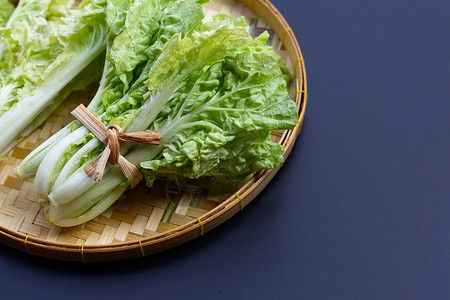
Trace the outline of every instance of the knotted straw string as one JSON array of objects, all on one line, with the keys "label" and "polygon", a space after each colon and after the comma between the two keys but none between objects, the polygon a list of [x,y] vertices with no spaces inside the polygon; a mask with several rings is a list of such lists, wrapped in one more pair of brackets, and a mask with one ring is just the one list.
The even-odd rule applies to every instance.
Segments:
[{"label": "knotted straw string", "polygon": [[122,133],[122,129],[118,125],[114,125],[107,127],[98,119],[81,103],[77,108],[72,111],[72,115],[76,118],[98,138],[105,146],[104,150],[90,163],[85,168],[86,173],[94,179],[97,183],[101,182],[105,167],[107,162],[113,164],[119,164],[124,174],[127,179],[136,178],[131,184],[131,188],[133,188],[142,180],[143,176],[136,166],[127,161],[120,153],[120,147],[119,140],[124,141],[151,144],[159,144],[161,134],[157,131],[145,131],[130,133]]}]

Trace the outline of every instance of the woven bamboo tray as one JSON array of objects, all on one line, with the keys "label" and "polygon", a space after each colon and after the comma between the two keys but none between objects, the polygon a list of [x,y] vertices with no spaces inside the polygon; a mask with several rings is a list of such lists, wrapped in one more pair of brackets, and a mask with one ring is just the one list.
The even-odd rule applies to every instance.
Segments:
[{"label": "woven bamboo tray", "polygon": [[[0,162],[0,242],[30,254],[59,260],[91,262],[123,260],[153,254],[177,246],[202,235],[219,225],[241,210],[260,193],[280,168],[259,172],[241,182],[231,182],[221,178],[205,178],[180,182],[156,182],[152,189],[147,189],[144,184],[126,193],[127,198],[118,202],[98,217],[82,225],[66,228],[46,224],[43,211],[38,205],[33,186],[33,180],[21,181],[14,173],[14,169],[28,153],[66,124],[71,121],[70,112],[81,102],[87,104],[95,91],[95,86],[90,91],[73,93],[43,125],[12,150],[7,159]],[[241,15],[245,16],[254,37],[267,29],[271,34],[270,42],[275,51],[279,53],[294,76],[289,88],[291,97],[297,103],[299,114],[298,124],[293,130],[273,132],[272,138],[286,148],[284,157],[287,158],[302,127],[307,101],[307,92],[304,60],[293,32],[282,16],[268,0],[213,0],[204,6],[205,18],[209,18],[216,13],[225,12],[237,17]]]}]

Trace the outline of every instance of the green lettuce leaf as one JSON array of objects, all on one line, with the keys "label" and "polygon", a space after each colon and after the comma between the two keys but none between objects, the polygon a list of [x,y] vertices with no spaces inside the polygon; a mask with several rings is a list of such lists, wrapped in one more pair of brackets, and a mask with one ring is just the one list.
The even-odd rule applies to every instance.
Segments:
[{"label": "green lettuce leaf", "polygon": [[0,28],[0,87],[6,85],[8,79],[7,77],[17,60],[29,46],[39,39],[39,35],[44,31],[48,23],[45,17],[51,2],[50,0],[22,0],[7,21],[4,27]]},{"label": "green lettuce leaf", "polygon": [[[169,173],[191,178],[206,176],[226,176],[237,180],[259,170],[275,168],[283,162],[284,147],[270,140],[271,131],[291,129],[296,125],[298,117],[296,104],[290,98],[286,89],[289,76],[279,56],[267,45],[268,34],[264,33],[254,40],[249,36],[247,24],[240,18],[234,23],[229,15],[219,14],[210,22],[193,24],[188,32],[163,35],[160,29],[151,31],[151,37],[138,38],[144,31],[126,28],[116,35],[125,45],[110,43],[107,59],[111,72],[107,72],[110,80],[102,86],[98,104],[101,112],[98,116],[105,125],[117,124],[129,132],[156,128],[162,133],[161,145],[151,145],[124,143],[121,147],[121,153],[129,161],[142,169],[149,187],[157,177],[165,177]],[[70,226],[82,223],[100,214],[112,204],[130,184],[124,177],[120,167],[107,164],[101,185],[97,184],[84,172],[84,165],[101,151],[100,142],[95,139],[83,140],[89,133],[81,126],[54,144],[52,150],[44,157],[36,175],[35,184],[38,195],[47,202],[45,210],[48,221],[61,226]],[[186,12],[180,4],[176,6],[168,5],[161,11],[161,15],[172,10]],[[123,23],[146,27],[138,22],[120,18]],[[119,89],[108,84],[120,81]],[[144,17],[150,23],[155,20]],[[176,21],[177,26],[183,22]]]},{"label": "green lettuce leaf", "polygon": [[[0,60],[0,78],[2,82],[0,89],[0,129],[3,134],[0,144],[0,155],[3,156],[9,150],[12,141],[16,140],[32,122],[43,119],[37,116],[43,116],[44,110],[48,113],[55,109],[59,100],[55,100],[62,90],[88,65],[103,52],[105,45],[105,12],[106,0],[85,0],[78,9],[68,9],[73,2],[69,0],[45,1],[23,0],[10,18],[6,27],[2,29],[2,37],[0,41],[0,45],[2,56]],[[58,16],[63,13],[67,13],[62,17]]]},{"label": "green lettuce leaf", "polygon": [[14,6],[7,0],[0,0],[0,27],[1,27],[5,26],[10,17],[14,10]]},{"label": "green lettuce leaf", "polygon": [[[103,75],[98,92],[88,107],[95,115],[101,117],[106,125],[115,116],[115,112],[125,112],[129,118],[123,118],[129,121],[138,113],[140,108],[147,100],[143,95],[149,91],[145,83],[149,71],[166,41],[176,33],[181,36],[189,35],[194,29],[200,25],[203,18],[202,9],[197,1],[187,0],[174,1],[152,0],[142,0],[131,2],[112,0],[107,3],[107,14],[106,18],[108,32],[107,53]],[[66,170],[82,170],[82,162],[75,160],[65,160],[61,158],[64,163],[64,170],[57,179],[49,174],[59,169],[54,167],[58,162],[59,156],[64,156],[65,151],[69,151],[70,135],[75,139],[81,134],[89,135],[88,131],[77,122],[63,129],[64,133],[46,144],[29,154],[42,162],[26,158],[23,164],[18,167],[18,174],[31,174],[38,165],[36,176],[35,186],[38,195],[42,197],[51,197],[55,202],[59,202],[60,197],[58,191],[60,186],[65,186],[65,182],[70,180],[65,176],[74,177]],[[89,155],[96,155],[102,150],[88,147],[86,139],[85,147],[81,147],[77,152],[93,152]],[[154,15],[148,16],[149,11],[146,7],[159,7]],[[121,68],[125,65],[134,66],[132,70]],[[134,60],[130,61],[130,58],[139,57],[139,63]],[[116,122],[125,129],[127,124]],[[144,129],[151,123],[147,123],[140,126]],[[78,193],[83,191],[84,186],[80,185]],[[52,155],[47,158],[46,154],[52,150]],[[155,27],[147,33],[150,28],[147,23]],[[72,194],[64,192],[63,198]],[[126,8],[127,14],[120,13]],[[52,192],[53,184],[57,190]],[[145,14],[139,15],[144,10]],[[129,54],[124,54],[126,49]]]},{"label": "green lettuce leaf", "polygon": [[253,42],[207,68],[200,76],[193,74],[179,91],[179,95],[168,104],[169,109],[165,110],[151,127],[161,131],[165,148],[158,156],[149,161],[141,162],[140,166],[146,169],[147,183],[151,185],[159,168],[172,169],[178,174],[192,178],[209,175],[218,176],[224,175],[241,178],[255,171],[274,168],[283,162],[283,147],[270,141],[270,131],[280,129],[293,129],[298,119],[296,106],[287,93],[283,70],[279,66],[279,57],[268,47],[263,45],[267,38],[267,33]]},{"label": "green lettuce leaf", "polygon": [[176,32],[164,45],[156,60],[146,66],[128,94],[115,104],[108,107],[101,121],[106,124],[116,124],[130,131],[144,130],[153,122],[158,114],[173,97],[191,74],[201,72],[204,67],[222,58],[239,47],[248,43],[251,39],[246,28],[246,24],[241,22],[233,23],[230,15],[217,15],[213,20],[202,25],[198,31],[193,31],[191,36],[184,36]]}]

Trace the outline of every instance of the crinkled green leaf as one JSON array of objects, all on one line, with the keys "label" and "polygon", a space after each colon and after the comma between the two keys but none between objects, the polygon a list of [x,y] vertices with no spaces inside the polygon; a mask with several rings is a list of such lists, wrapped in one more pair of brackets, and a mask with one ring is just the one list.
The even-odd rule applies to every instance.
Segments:
[{"label": "crinkled green leaf", "polygon": [[9,18],[4,27],[0,28],[0,87],[6,85],[7,77],[17,60],[17,58],[21,56],[28,45],[39,39],[39,34],[47,24],[45,17],[51,1],[49,0],[22,0]]},{"label": "crinkled green leaf", "polygon": [[[105,63],[102,79],[97,93],[87,108],[95,115],[101,117],[105,124],[122,112],[128,110],[128,116],[133,116],[132,109],[137,109],[142,105],[143,95],[149,90],[145,84],[149,70],[167,40],[175,33],[179,33],[183,36],[188,35],[194,28],[199,26],[203,18],[202,9],[200,5],[203,1],[182,0],[178,1],[154,0],[141,0],[137,1],[127,0],[108,0],[106,11],[106,20],[108,33],[107,50],[107,59]],[[115,56],[114,53],[122,53],[120,47],[130,51],[134,51],[132,45],[122,45],[116,42],[117,49],[110,53],[115,40],[130,41],[138,41],[140,37],[129,39],[130,32],[146,33],[141,30],[133,30],[127,26],[139,25],[141,21],[133,20],[136,14],[128,14],[129,10],[138,13],[140,6],[152,6],[144,2],[151,2],[158,3],[158,7],[166,7],[162,10],[158,11],[155,17],[158,23],[150,42],[145,49],[146,60],[137,64],[133,70],[122,73],[122,77],[116,75],[121,71],[115,67],[121,65],[121,60],[126,58]],[[24,165],[19,166],[24,174],[32,174],[40,164],[39,160],[44,158],[46,152],[56,146],[57,142],[52,140],[52,144],[45,144],[37,149],[31,155],[36,157],[36,160],[29,157],[25,161],[31,170]],[[59,135],[58,140],[62,139],[68,134],[75,131],[81,126],[76,122],[67,128],[62,129],[66,132]],[[109,109],[110,115],[104,112]],[[148,16],[144,16],[147,21]],[[130,56],[135,57],[135,53]],[[122,81],[123,77],[127,80]]]},{"label": "crinkled green leaf", "polygon": [[[129,131],[156,129],[161,130],[162,138],[160,145],[134,145],[126,143],[121,146],[121,152],[128,161],[144,169],[148,186],[162,173],[171,172],[183,177],[224,176],[239,179],[253,172],[279,166],[283,161],[284,147],[269,140],[272,130],[294,129],[298,117],[296,104],[290,99],[286,88],[289,77],[281,60],[266,44],[268,36],[266,32],[254,40],[250,37],[247,25],[242,18],[233,23],[231,16],[222,14],[203,24],[192,22],[192,28],[183,27],[180,17],[184,12],[196,19],[197,10],[180,9],[182,0],[177,6],[165,5],[163,10],[158,0],[152,3],[137,0],[130,5],[130,17],[118,17],[123,24],[108,49],[106,72],[102,81],[99,96],[94,101],[100,100],[97,112],[105,126],[114,123]],[[46,207],[46,218],[62,227],[79,224],[98,215],[116,200],[129,184],[119,167],[107,165],[102,183],[97,185],[81,168],[87,160],[76,162],[80,157],[92,158],[98,151],[95,138],[88,142],[83,140],[74,149],[71,145],[87,133],[80,127],[54,146],[55,153],[65,153],[59,158],[64,165],[59,171],[60,162],[50,153],[45,156],[36,177],[38,196],[49,199],[51,203]],[[183,33],[159,30],[151,30],[146,26],[156,20],[147,15],[138,17],[140,11],[148,12],[158,6],[159,23],[167,19],[168,23],[163,28],[184,28]],[[48,181],[53,172],[59,174],[56,180]],[[133,11],[134,5],[142,5],[140,10]]]},{"label": "crinkled green leaf", "polygon": [[[155,12],[151,18],[147,18],[147,21],[152,24],[157,24],[156,28],[152,30],[152,34],[146,32],[149,30],[139,29],[125,30],[116,38],[108,57],[115,68],[114,74],[116,79],[121,77],[122,83],[118,86],[123,86],[125,90],[123,94],[118,93],[115,87],[113,94],[109,91],[103,99],[104,106],[107,107],[106,115],[103,118],[104,123],[109,123],[113,120],[123,126],[126,122],[118,120],[130,117],[138,112],[132,110],[138,108],[145,101],[144,96],[148,92],[148,88],[145,82],[148,78],[150,70],[161,52],[164,45],[174,34],[178,34],[183,37],[188,35],[200,24],[203,17],[201,6],[194,1],[161,1],[148,7],[158,6],[159,10]],[[139,22],[133,22],[133,28],[142,26]],[[117,118],[123,111],[128,111],[128,113]],[[122,96],[120,101],[116,101],[118,96]],[[150,41],[150,45],[146,44]]]},{"label": "crinkled green leaf", "polygon": [[71,0],[21,0],[5,27],[0,30],[0,129],[3,134],[3,138],[0,142],[0,154],[4,155],[6,150],[10,147],[12,142],[22,138],[24,132],[28,132],[28,128],[38,120],[43,121],[43,116],[48,116],[63,99],[57,98],[66,85],[77,86],[69,83],[104,50],[106,38],[105,14],[106,0],[84,0],[77,9],[69,9],[75,1]]},{"label": "crinkled green leaf", "polygon": [[14,10],[14,6],[7,0],[0,0],[0,27],[2,27],[6,24]]},{"label": "crinkled green leaf", "polygon": [[[52,21],[44,21],[28,43],[18,45],[19,49],[11,49],[16,53],[21,53],[10,62],[9,74],[3,79],[3,86],[10,92],[7,97],[5,90],[0,92],[3,96],[0,100],[0,112],[5,112],[11,109],[21,99],[33,94],[38,86],[53,77],[67,64],[76,63],[73,58],[85,52],[88,59],[89,51],[94,39],[102,39],[102,29],[104,32],[104,14],[105,0],[91,1],[82,8],[68,11],[67,7],[60,7],[72,3],[70,1],[60,0],[48,3],[45,10],[43,4],[39,7],[41,16],[50,15],[49,7],[58,7],[60,13],[64,11],[68,14],[58,20],[58,27],[51,27]],[[27,25],[30,20],[19,22],[20,16],[23,20],[21,10],[35,8],[35,3],[29,0],[24,0],[24,4],[16,9],[18,16],[14,16],[15,25],[11,32],[13,38],[16,29]],[[24,36],[25,39],[31,36]],[[8,40],[5,36],[3,40]],[[46,1],[38,1],[44,3]]]},{"label": "crinkled green leaf", "polygon": [[[187,78],[195,73],[201,72],[204,67],[227,55],[251,40],[245,24],[239,23],[233,23],[230,15],[217,15],[213,20],[201,26],[198,31],[193,31],[191,36],[184,37],[180,34],[174,34],[164,45],[157,59],[143,70],[140,77],[132,87],[130,93],[120,101],[108,107],[103,118],[103,123],[118,124],[124,128],[131,126],[129,130],[142,130],[149,126],[160,111],[164,109],[166,103],[176,95],[178,89],[183,86]],[[214,22],[214,26],[209,25]]]},{"label": "crinkled green leaf", "polygon": [[283,162],[283,147],[269,140],[271,130],[282,129],[293,129],[298,118],[296,106],[287,93],[283,70],[279,67],[279,57],[263,43],[268,36],[264,35],[203,70],[201,75],[193,74],[178,91],[178,95],[167,105],[171,108],[163,111],[151,127],[162,131],[165,148],[156,158],[141,163],[141,167],[146,169],[147,183],[151,184],[156,177],[159,168],[172,169],[186,177],[196,178],[207,175],[226,175],[240,178],[256,171],[274,168]]}]

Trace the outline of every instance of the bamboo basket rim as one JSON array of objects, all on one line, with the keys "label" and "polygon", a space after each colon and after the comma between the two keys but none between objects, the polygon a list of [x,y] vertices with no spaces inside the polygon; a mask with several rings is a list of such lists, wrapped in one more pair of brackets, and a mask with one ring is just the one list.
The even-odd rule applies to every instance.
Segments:
[{"label": "bamboo basket rim", "polygon": [[[146,252],[153,254],[173,247],[168,247],[158,251],[152,251],[151,246],[168,241],[192,231],[198,231],[195,238],[223,223],[226,219],[217,224],[213,224],[214,220],[229,211],[236,210],[230,217],[240,211],[260,193],[260,190],[255,193],[255,188],[261,185],[265,187],[280,168],[281,166],[274,169],[261,171],[257,173],[233,195],[217,206],[201,216],[185,224],[158,234],[133,241],[109,244],[79,245],[46,240],[16,231],[0,225],[0,239],[4,244],[8,244],[17,249],[28,253],[51,258],[51,255],[43,255],[42,251],[60,251],[80,254],[80,261],[89,261],[89,254],[98,253],[115,253],[121,251],[135,250],[136,254],[123,259],[133,258],[140,256],[146,256]],[[240,0],[271,26],[277,35],[282,37],[282,43],[288,51],[293,67],[296,93],[293,100],[297,103],[299,118],[294,129],[285,131],[279,143],[285,147],[284,158],[287,159],[302,128],[308,97],[305,62],[295,35],[282,15],[269,0]],[[268,14],[270,18],[265,18],[260,14]],[[112,261],[118,259],[107,259],[104,261]]]}]

